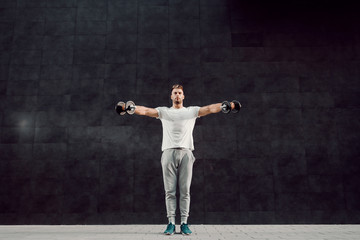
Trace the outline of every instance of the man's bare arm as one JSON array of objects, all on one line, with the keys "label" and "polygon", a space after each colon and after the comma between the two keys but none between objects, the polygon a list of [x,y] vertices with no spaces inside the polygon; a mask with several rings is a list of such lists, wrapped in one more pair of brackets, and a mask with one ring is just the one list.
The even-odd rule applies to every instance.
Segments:
[{"label": "man's bare arm", "polygon": [[156,109],[152,108],[145,107],[143,106],[139,106],[137,105],[135,110],[135,114],[140,115],[151,117],[157,118],[158,117],[159,117],[158,111]]},{"label": "man's bare arm", "polygon": [[[213,104],[201,107],[199,110],[198,116],[201,117],[205,116],[209,114],[217,113],[221,112],[221,109],[222,103],[217,103]],[[234,103],[231,103],[231,109],[234,109]]]}]

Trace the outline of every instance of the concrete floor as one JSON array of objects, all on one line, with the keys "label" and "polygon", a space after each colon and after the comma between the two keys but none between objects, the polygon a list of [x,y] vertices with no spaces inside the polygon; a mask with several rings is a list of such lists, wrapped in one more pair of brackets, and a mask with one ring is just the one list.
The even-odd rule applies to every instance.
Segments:
[{"label": "concrete floor", "polygon": [[96,240],[125,239],[129,240],[138,239],[198,239],[204,240],[205,239],[232,239],[237,240],[260,239],[281,240],[279,239],[292,240],[298,239],[309,240],[360,240],[360,225],[191,225],[190,228],[194,233],[190,236],[183,236],[179,233],[179,225],[176,226],[177,234],[170,236],[166,236],[161,233],[165,230],[166,225],[16,225],[12,226],[0,226],[0,240]]}]

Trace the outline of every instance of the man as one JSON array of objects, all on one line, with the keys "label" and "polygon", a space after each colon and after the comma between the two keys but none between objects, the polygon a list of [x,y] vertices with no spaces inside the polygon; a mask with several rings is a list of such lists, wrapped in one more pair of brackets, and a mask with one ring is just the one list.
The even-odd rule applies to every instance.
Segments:
[{"label": "man", "polygon": [[[150,108],[142,106],[133,106],[132,110],[134,114],[153,117],[161,120],[163,129],[162,152],[161,163],[162,167],[167,215],[169,222],[164,233],[167,235],[171,235],[175,233],[176,192],[177,183],[179,184],[180,196],[179,202],[180,206],[181,222],[181,233],[187,235],[192,233],[188,226],[187,221],[189,215],[190,201],[190,188],[192,176],[193,165],[195,158],[192,152],[194,150],[193,133],[196,118],[205,116],[209,114],[216,113],[227,107],[229,111],[235,108],[235,102],[229,103],[225,107],[222,102],[202,107],[184,107],[183,102],[185,97],[182,85],[177,84],[172,87],[171,96],[172,104],[171,108],[166,107]],[[121,112],[125,112],[125,107],[122,106]],[[237,109],[240,109],[241,106],[239,102]]]}]

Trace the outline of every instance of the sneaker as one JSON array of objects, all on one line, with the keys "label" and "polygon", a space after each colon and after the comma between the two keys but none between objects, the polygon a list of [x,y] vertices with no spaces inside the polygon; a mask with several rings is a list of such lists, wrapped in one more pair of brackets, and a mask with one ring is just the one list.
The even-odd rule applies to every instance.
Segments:
[{"label": "sneaker", "polygon": [[184,235],[189,235],[193,232],[189,229],[188,224],[181,224],[181,228],[180,226],[181,229],[181,233]]},{"label": "sneaker", "polygon": [[175,225],[171,223],[170,222],[167,226],[166,230],[165,230],[164,234],[169,235],[173,235],[175,232]]}]

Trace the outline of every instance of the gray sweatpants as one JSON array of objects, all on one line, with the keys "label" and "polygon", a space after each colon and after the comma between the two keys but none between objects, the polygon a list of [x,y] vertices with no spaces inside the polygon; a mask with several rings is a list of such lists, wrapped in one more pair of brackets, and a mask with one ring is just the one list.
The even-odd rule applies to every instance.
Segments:
[{"label": "gray sweatpants", "polygon": [[190,187],[192,178],[193,164],[195,162],[195,158],[191,150],[187,149],[167,149],[163,151],[161,160],[165,193],[166,208],[167,212],[167,217],[169,218],[169,222],[173,222],[175,225],[176,199],[176,192],[177,182],[179,185],[180,195],[179,204],[180,206],[181,222],[186,222],[189,215],[190,201]]}]

